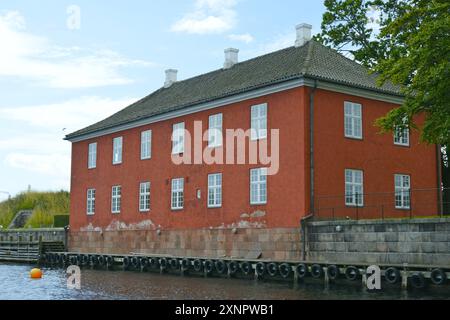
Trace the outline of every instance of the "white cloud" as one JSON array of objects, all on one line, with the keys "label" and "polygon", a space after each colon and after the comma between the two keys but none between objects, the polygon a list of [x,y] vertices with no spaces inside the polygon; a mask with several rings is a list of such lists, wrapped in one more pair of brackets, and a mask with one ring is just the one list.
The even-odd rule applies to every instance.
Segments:
[{"label": "white cloud", "polygon": [[[5,123],[11,124],[20,129],[16,133],[12,132],[6,136],[0,137],[0,155],[4,154],[3,163],[12,170],[17,169],[21,171],[41,175],[46,179],[45,184],[54,186],[53,190],[63,188],[68,190],[70,183],[70,143],[62,140],[65,135],[107,117],[120,110],[137,100],[132,98],[114,99],[93,96],[95,97],[81,97],[81,98],[53,104],[17,107],[0,107],[0,124]],[[24,126],[27,130],[21,130]]]},{"label": "white cloud", "polygon": [[86,49],[78,47],[63,47],[55,45],[47,38],[34,35],[27,31],[25,18],[18,11],[10,11],[0,17],[0,38],[2,42],[0,53],[0,76],[6,76],[17,77],[36,82],[43,86],[58,88],[82,88],[124,84],[131,83],[132,80],[119,73],[119,68],[134,66],[153,66],[153,64],[145,61],[128,59],[113,51]]},{"label": "white cloud", "polygon": [[[50,154],[46,155],[40,154],[18,153],[11,153],[6,156],[5,161],[6,164],[13,168],[24,170],[59,178],[59,177],[63,177],[68,178],[70,174],[70,156],[65,154]],[[68,179],[64,179],[66,185],[68,185]]]},{"label": "white cloud", "polygon": [[253,42],[254,40],[253,36],[247,33],[245,34],[232,34],[228,36],[229,39],[234,41],[238,41],[248,43],[246,44]]},{"label": "white cloud", "polygon": [[261,49],[260,49],[263,53],[267,53],[272,52],[293,46],[295,44],[296,36],[295,32],[291,32],[293,33],[288,33],[279,35],[274,39],[262,45]]},{"label": "white cloud", "polygon": [[174,24],[172,25],[171,30],[175,32],[184,32],[192,34],[204,34],[223,33],[233,28],[237,22],[237,15],[235,8],[238,0],[196,0],[195,5],[195,11],[188,13],[182,18]]},{"label": "white cloud", "polygon": [[0,107],[0,119],[11,121],[23,122],[36,127],[43,127],[49,130],[57,130],[61,132],[65,127],[67,133],[84,127],[96,121],[99,121],[126,107],[138,99],[132,98],[114,99],[92,96],[87,96],[58,103],[41,105],[17,107]]}]

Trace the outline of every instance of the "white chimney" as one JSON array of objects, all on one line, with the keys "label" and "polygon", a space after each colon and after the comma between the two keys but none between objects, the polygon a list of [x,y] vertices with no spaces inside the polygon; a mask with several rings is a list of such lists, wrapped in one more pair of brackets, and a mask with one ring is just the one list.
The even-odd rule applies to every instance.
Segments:
[{"label": "white chimney", "polygon": [[307,42],[311,40],[312,26],[312,25],[304,23],[303,23],[296,26],[297,34],[297,38],[295,44],[296,47],[298,47],[302,46]]},{"label": "white chimney", "polygon": [[165,71],[166,75],[166,79],[164,84],[164,88],[167,88],[171,86],[171,85],[177,81],[177,76],[178,70],[173,69],[169,69]]},{"label": "white chimney", "polygon": [[225,58],[224,69],[228,69],[232,67],[234,65],[238,63],[238,56],[239,50],[234,48],[229,48],[225,50]]}]

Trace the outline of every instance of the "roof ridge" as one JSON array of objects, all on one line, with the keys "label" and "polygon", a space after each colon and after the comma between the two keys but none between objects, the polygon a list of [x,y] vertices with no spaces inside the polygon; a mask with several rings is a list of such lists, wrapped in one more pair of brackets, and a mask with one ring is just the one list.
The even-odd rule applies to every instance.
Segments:
[{"label": "roof ridge", "polygon": [[313,47],[314,40],[309,40],[307,44],[308,44],[308,48],[306,56],[304,61],[304,65],[301,72],[303,76],[304,75],[307,74],[312,58],[311,60],[312,55]]}]

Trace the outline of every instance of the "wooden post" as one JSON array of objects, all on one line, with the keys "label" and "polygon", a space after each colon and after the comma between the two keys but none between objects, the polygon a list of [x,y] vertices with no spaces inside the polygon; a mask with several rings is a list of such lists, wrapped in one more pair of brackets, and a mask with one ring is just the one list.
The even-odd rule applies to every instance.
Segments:
[{"label": "wooden post", "polygon": [[298,285],[299,279],[297,269],[298,268],[294,268],[294,288],[295,290],[298,289]]},{"label": "wooden post", "polygon": [[324,280],[325,288],[328,288],[329,286],[330,279],[329,278],[328,271],[328,267],[325,267],[323,268],[324,272]]},{"label": "wooden post", "polygon": [[403,271],[401,272],[402,278],[402,286],[401,284],[402,289],[407,290],[408,286],[408,273],[407,271]]},{"label": "wooden post", "polygon": [[367,275],[368,274],[364,273],[362,275],[362,285],[363,289],[367,289]]}]

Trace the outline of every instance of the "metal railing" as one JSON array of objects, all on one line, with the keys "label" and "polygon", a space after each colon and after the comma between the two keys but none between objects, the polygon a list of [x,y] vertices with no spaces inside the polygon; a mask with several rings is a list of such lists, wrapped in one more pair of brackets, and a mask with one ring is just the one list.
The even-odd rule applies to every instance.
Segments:
[{"label": "metal railing", "polygon": [[353,220],[372,219],[409,218],[450,216],[450,189],[437,189],[412,189],[395,192],[379,193],[349,194],[334,196],[320,196],[316,197],[313,213],[314,220],[347,219]]}]

